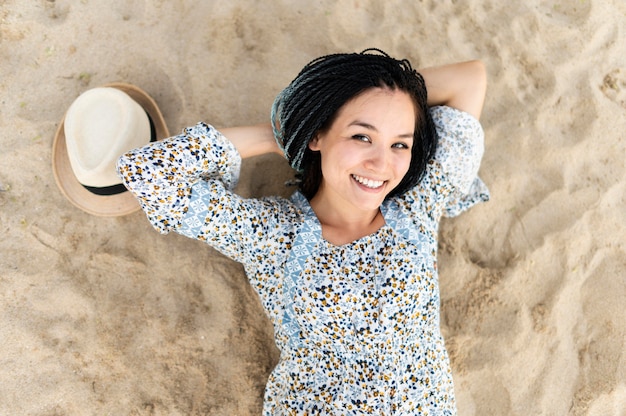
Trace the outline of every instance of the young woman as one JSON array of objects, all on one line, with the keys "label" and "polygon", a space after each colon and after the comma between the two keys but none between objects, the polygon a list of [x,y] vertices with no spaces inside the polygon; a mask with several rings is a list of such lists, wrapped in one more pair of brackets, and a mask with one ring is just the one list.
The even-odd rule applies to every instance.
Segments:
[{"label": "young woman", "polygon": [[[456,411],[449,361],[439,327],[439,297],[436,259],[438,224],[443,215],[454,216],[478,202],[488,200],[488,191],[477,175],[483,148],[483,131],[478,121],[487,87],[484,67],[478,60],[415,71],[407,60],[398,61],[375,49],[358,54],[339,54],[322,57],[308,64],[276,100],[272,109],[272,123],[218,130],[203,123],[185,129],[182,134],[127,153],[118,163],[118,170],[127,187],[136,195],[153,226],[162,233],[173,231],[205,242],[243,265],[273,324],[281,358],[266,385],[264,415],[360,415],[454,415]],[[274,197],[247,200],[233,193],[242,158],[272,152],[284,154],[301,179],[299,190],[289,199]]]}]

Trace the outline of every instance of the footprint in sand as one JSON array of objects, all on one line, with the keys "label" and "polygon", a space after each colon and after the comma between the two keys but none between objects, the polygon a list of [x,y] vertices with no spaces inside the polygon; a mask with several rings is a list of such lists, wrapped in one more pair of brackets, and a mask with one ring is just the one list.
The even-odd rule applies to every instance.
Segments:
[{"label": "footprint in sand", "polygon": [[592,2],[583,0],[574,1],[562,0],[558,1],[550,0],[543,0],[539,2],[539,9],[549,18],[554,22],[564,25],[580,26],[589,19],[590,14],[592,10]]},{"label": "footprint in sand", "polygon": [[57,23],[63,22],[68,15],[70,6],[67,4],[60,4],[55,0],[44,0],[43,2],[46,13],[49,18]]},{"label": "footprint in sand", "polygon": [[626,109],[626,72],[620,69],[616,69],[605,75],[605,76],[601,85],[600,84],[600,89],[606,97]]}]

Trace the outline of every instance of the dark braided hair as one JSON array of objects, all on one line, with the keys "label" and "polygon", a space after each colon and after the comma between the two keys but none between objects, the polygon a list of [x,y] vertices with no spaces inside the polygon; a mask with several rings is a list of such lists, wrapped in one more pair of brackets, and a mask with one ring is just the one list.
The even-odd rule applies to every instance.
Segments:
[{"label": "dark braided hair", "polygon": [[413,100],[416,111],[416,121],[410,166],[406,174],[396,188],[391,191],[387,197],[402,194],[416,185],[421,178],[437,146],[437,135],[427,104],[427,92],[423,77],[413,68],[408,60],[396,60],[379,49],[368,49],[360,53],[332,54],[318,58],[307,64],[297,76],[276,98],[273,104],[271,118],[276,140],[293,168],[299,172],[301,192],[310,199],[316,194],[322,179],[320,154],[309,149],[308,144],[317,134],[330,128],[340,108],[347,102],[369,89],[377,87],[385,87],[406,92]]}]

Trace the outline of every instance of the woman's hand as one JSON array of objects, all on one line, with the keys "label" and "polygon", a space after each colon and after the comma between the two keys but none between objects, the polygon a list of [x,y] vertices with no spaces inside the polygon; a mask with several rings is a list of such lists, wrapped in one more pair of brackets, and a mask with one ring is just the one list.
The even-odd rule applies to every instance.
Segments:
[{"label": "woman's hand", "polygon": [[449,106],[466,112],[472,115],[478,119],[482,111],[486,92],[487,79],[485,66],[481,61],[477,60],[469,61],[418,70],[424,78],[426,84],[428,96],[428,103],[430,106],[441,105]]}]

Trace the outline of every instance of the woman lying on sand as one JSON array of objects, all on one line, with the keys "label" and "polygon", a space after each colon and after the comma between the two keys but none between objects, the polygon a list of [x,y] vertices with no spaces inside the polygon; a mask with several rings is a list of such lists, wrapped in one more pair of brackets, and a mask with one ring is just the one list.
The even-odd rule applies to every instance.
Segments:
[{"label": "woman lying on sand", "polygon": [[[264,415],[320,414],[453,415],[456,411],[449,361],[439,327],[439,297],[436,255],[439,219],[443,216],[454,216],[489,197],[486,188],[477,175],[483,149],[483,132],[479,121],[486,89],[485,69],[478,60],[415,71],[407,60],[396,60],[375,49],[358,54],[334,54],[311,61],[274,101],[271,123],[218,130],[201,122],[178,135],[132,151],[120,158],[117,170],[128,188],[137,196],[152,225],[162,233],[173,231],[207,243],[243,266],[274,327],[276,343],[281,352],[280,361],[270,376],[265,390]],[[232,192],[238,178],[241,159],[271,152],[283,154],[300,176],[299,190],[289,199],[278,197],[246,199]]]}]

